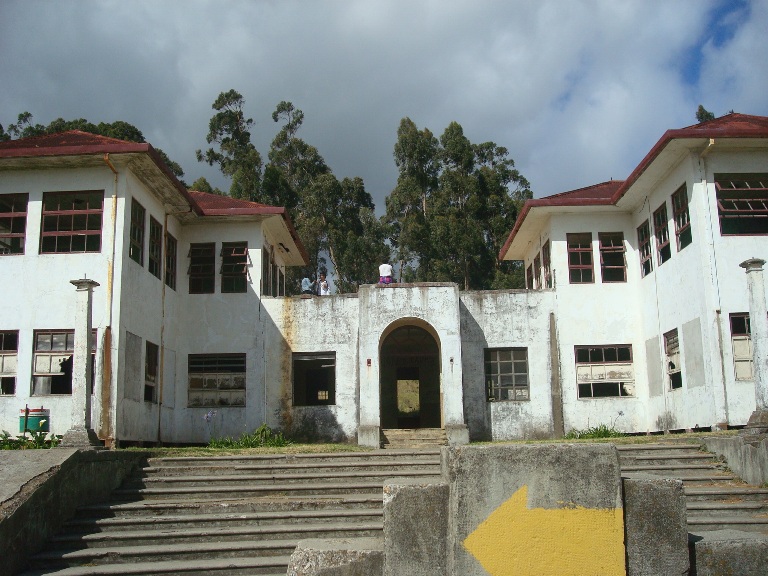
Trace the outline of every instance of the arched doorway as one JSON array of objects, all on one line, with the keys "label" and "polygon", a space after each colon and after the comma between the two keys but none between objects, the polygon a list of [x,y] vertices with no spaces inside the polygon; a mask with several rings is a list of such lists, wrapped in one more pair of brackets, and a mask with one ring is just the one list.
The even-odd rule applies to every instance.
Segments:
[{"label": "arched doorway", "polygon": [[427,329],[411,324],[396,326],[383,340],[380,350],[380,388],[381,408],[380,415],[382,428],[437,428],[442,427],[440,387],[440,352],[437,340]]}]

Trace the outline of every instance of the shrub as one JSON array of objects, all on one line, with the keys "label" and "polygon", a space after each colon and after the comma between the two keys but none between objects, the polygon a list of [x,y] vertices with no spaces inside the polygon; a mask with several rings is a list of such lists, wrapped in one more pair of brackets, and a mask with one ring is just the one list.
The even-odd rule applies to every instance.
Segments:
[{"label": "shrub", "polygon": [[292,442],[283,436],[282,432],[273,432],[271,428],[264,423],[250,434],[245,433],[238,438],[225,437],[223,438],[214,438],[209,441],[209,447],[214,448],[250,448],[273,447],[282,447],[290,445]]},{"label": "shrub", "polygon": [[40,431],[29,431],[29,436],[23,435],[14,437],[4,429],[0,435],[0,450],[46,449],[52,448],[58,446],[62,437],[51,434],[50,438],[48,438],[48,433]]},{"label": "shrub", "polygon": [[593,439],[606,438],[623,437],[625,434],[615,429],[604,424],[601,424],[595,427],[589,427],[583,430],[574,429],[570,431],[565,435],[564,439]]}]

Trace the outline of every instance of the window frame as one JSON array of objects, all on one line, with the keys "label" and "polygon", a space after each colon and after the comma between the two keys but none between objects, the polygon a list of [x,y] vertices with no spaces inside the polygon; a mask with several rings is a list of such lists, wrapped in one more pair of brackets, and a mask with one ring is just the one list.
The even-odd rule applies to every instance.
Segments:
[{"label": "window frame", "polygon": [[530,264],[526,269],[526,288],[530,290],[531,289],[533,289],[533,264]]},{"label": "window frame", "polygon": [[678,390],[683,388],[683,381],[679,335],[677,327],[663,334],[666,367],[665,367],[668,378],[668,386],[670,391]]},{"label": "window frame", "polygon": [[[189,408],[230,407],[241,408],[246,407],[247,373],[247,357],[245,353],[206,353],[202,354],[188,354],[187,368],[188,372],[187,378],[188,384],[187,404]],[[193,379],[201,381],[195,381],[193,387]]]},{"label": "window frame", "polygon": [[640,262],[641,277],[645,277],[651,273],[654,269],[653,262],[653,252],[651,242],[650,222],[647,218],[637,229],[638,241],[638,251]]},{"label": "window frame", "polygon": [[155,218],[150,215],[149,220],[149,236],[148,259],[148,271],[159,280],[162,276],[162,264],[163,226]]},{"label": "window frame", "polygon": [[178,249],[178,243],[175,237],[169,234],[166,229],[165,240],[166,245],[165,256],[165,277],[164,281],[166,286],[167,286],[175,291],[177,286],[177,271]]},{"label": "window frame", "polygon": [[[0,256],[24,255],[25,251],[26,237],[26,230],[29,196],[27,193],[14,193],[12,194],[0,194],[0,224],[6,221],[8,225],[4,228],[0,228]],[[10,211],[2,211],[4,204],[6,209],[9,207]],[[23,204],[24,211],[17,210]]]},{"label": "window frame", "polygon": [[249,253],[247,240],[238,242],[224,242],[220,251],[221,261],[220,273],[221,275],[221,293],[246,293],[248,286],[248,275]]},{"label": "window frame", "polygon": [[188,271],[189,279],[189,294],[215,294],[216,274],[215,262],[216,258],[215,242],[208,242],[206,243],[191,243],[189,253],[190,262]]},{"label": "window frame", "polygon": [[[529,372],[528,351],[527,347],[502,347],[498,348],[484,348],[484,374],[486,389],[486,401],[491,402],[515,402],[530,401],[530,379]],[[511,384],[501,384],[505,376]],[[524,371],[518,371],[522,363]],[[509,353],[508,359],[501,354]],[[508,363],[510,366],[501,366]]]},{"label": "window frame", "polygon": [[[568,259],[569,279],[569,284],[592,284],[595,282],[594,265],[594,258],[591,232],[583,233],[566,233]],[[584,255],[588,255],[589,263],[585,264],[582,259]],[[589,279],[584,281],[584,275],[588,270]],[[579,262],[575,264],[572,260],[575,255]],[[580,280],[574,280],[575,274],[578,274]],[[586,242],[588,247],[582,246]]]},{"label": "window frame", "polygon": [[143,267],[144,261],[144,243],[146,227],[146,209],[134,198],[132,198],[131,207],[131,214],[129,234],[129,258],[138,264]]},{"label": "window frame", "polygon": [[[292,405],[298,407],[325,406],[336,404],[336,351],[323,351],[321,352],[292,352]],[[314,382],[307,381],[308,372],[313,372],[318,376],[321,371],[324,375],[322,381],[318,380]],[[322,393],[325,393],[326,398],[321,398]]]},{"label": "window frame", "polygon": [[143,398],[144,402],[157,403],[157,390],[158,380],[159,358],[159,346],[147,340],[145,342],[145,370]]},{"label": "window frame", "polygon": [[653,213],[654,236],[656,241],[657,265],[660,266],[671,258],[671,250],[666,202],[665,200]]},{"label": "window frame", "polygon": [[[720,232],[722,236],[755,236],[768,235],[768,173],[726,173],[714,175]],[[730,231],[731,227],[747,229],[737,229]]]},{"label": "window frame", "polygon": [[[50,391],[46,393],[36,393],[37,378],[46,378],[56,376],[66,376],[68,372],[39,371],[39,358],[48,358],[49,368],[55,359],[61,357],[60,367],[64,361],[71,362],[72,371],[74,367],[74,361],[75,329],[42,329],[33,331],[32,362],[32,371],[30,396],[71,396],[73,383],[73,373],[69,372],[69,382],[63,379],[56,382],[57,386],[68,384],[69,391],[53,391],[54,381],[50,382]],[[93,394],[95,370],[95,357],[97,345],[97,329],[92,329],[91,358],[91,388],[89,392]],[[39,348],[40,336],[50,336],[51,346],[47,349]],[[64,337],[64,348],[54,349],[54,336]],[[71,348],[69,346],[71,336]]]},{"label": "window frame", "polygon": [[[754,372],[753,353],[751,335],[751,326],[749,313],[731,313],[729,316],[729,325],[731,333],[732,349],[734,368],[734,377],[736,381],[754,381]],[[745,343],[748,350],[746,354],[742,353],[742,349]],[[736,326],[737,322],[743,326]]]},{"label": "window frame", "polygon": [[15,396],[17,387],[18,363],[18,344],[19,330],[2,330],[0,333],[0,396]]},{"label": "window frame", "polygon": [[[97,253],[101,252],[104,194],[103,190],[83,190],[81,191],[51,191],[43,193],[41,219],[39,254],[90,253]],[[62,209],[62,198],[87,196],[86,208],[80,209]],[[90,202],[98,197],[100,203],[98,208],[91,208]],[[82,249],[74,249],[72,245],[82,237]],[[75,228],[75,221],[85,219],[85,228],[79,227]],[[96,237],[96,246],[89,246],[89,237]],[[52,199],[56,199],[56,209],[49,209]],[[89,227],[98,215],[98,227]],[[71,224],[68,231],[66,223],[67,218]],[[51,240],[54,244],[52,251],[49,245]],[[55,222],[55,226],[51,226],[51,222]],[[76,200],[72,200],[73,206]]]},{"label": "window frame", "polygon": [[[599,232],[598,239],[600,256],[601,276],[602,283],[623,283],[627,282],[626,251],[623,232]],[[611,264],[606,264],[606,259],[610,259],[610,255],[621,254],[621,265]],[[617,270],[621,270],[621,279],[607,279],[606,275]],[[606,244],[609,240],[611,244]]]},{"label": "window frame", "polygon": [[687,193],[687,185],[684,183],[672,194],[671,199],[676,238],[677,250],[679,252],[692,243],[692,234],[690,218],[689,205]]},{"label": "window frame", "polygon": [[542,285],[541,274],[541,256],[538,252],[534,258],[533,265],[533,273],[534,289],[541,289]]},{"label": "window frame", "polygon": [[[605,345],[574,345],[574,352],[577,399],[582,400],[590,400],[610,398],[636,398],[633,349],[631,344],[609,344]],[[617,372],[621,366],[627,367],[632,374]],[[616,395],[605,393],[615,386]],[[595,394],[596,386],[600,387],[599,392]],[[615,351],[610,355],[605,352],[611,350]],[[586,367],[589,367],[589,375],[586,374]],[[622,354],[619,350],[624,350],[627,354]],[[588,389],[590,394],[585,394]],[[611,367],[615,368],[612,373]]]},{"label": "window frame", "polygon": [[548,239],[542,247],[542,260],[543,282],[544,288],[549,289],[553,288],[552,287],[551,251],[550,242]]}]

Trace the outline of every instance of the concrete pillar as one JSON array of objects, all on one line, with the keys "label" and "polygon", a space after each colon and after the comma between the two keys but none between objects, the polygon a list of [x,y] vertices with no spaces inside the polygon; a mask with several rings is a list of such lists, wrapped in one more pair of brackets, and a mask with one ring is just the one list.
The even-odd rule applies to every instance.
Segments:
[{"label": "concrete pillar", "polygon": [[749,307],[752,345],[753,349],[753,371],[755,386],[756,409],[751,416],[744,432],[748,434],[763,434],[768,432],[768,316],[765,297],[763,275],[763,266],[766,261],[758,258],[752,258],[741,263],[740,266],[746,270],[749,296]]},{"label": "concrete pillar", "polygon": [[77,289],[77,297],[75,313],[75,336],[72,381],[72,426],[65,434],[62,440],[61,447],[89,448],[103,447],[91,426],[91,400],[89,392],[91,385],[92,312],[92,293],[94,288],[100,285],[96,282],[86,278],[70,281]]}]

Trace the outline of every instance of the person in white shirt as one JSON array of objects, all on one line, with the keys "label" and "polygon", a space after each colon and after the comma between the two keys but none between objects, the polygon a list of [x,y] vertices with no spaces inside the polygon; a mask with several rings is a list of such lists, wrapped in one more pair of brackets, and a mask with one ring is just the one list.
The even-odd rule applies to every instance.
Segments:
[{"label": "person in white shirt", "polygon": [[392,266],[388,263],[384,263],[379,266],[379,270],[380,276],[379,283],[384,284],[390,284],[393,282],[392,273],[393,275]]},{"label": "person in white shirt", "polygon": [[320,272],[318,284],[319,295],[322,296],[330,295],[330,291],[329,284],[326,278],[326,275]]}]

